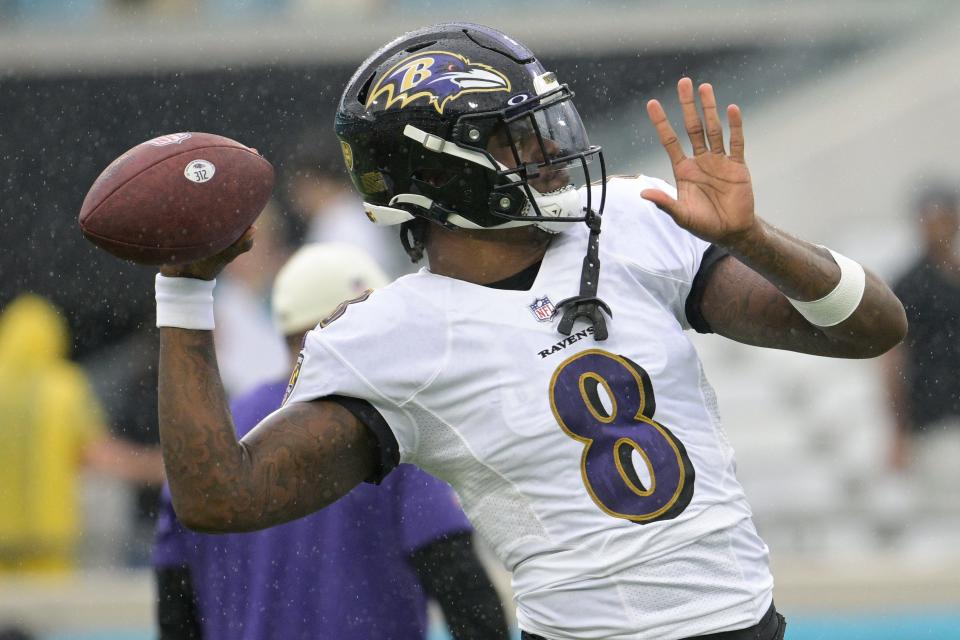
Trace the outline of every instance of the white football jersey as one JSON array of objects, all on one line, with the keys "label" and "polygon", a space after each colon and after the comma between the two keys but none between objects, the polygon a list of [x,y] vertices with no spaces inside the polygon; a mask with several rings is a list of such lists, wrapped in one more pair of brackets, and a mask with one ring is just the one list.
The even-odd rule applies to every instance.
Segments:
[{"label": "white football jersey", "polygon": [[453,485],[469,518],[512,574],[520,628],[553,639],[677,639],[755,625],[772,602],[772,586],[767,549],[756,533],[718,414],[714,395],[688,337],[684,305],[708,244],[678,227],[670,217],[639,196],[645,187],[673,190],[664,182],[642,176],[609,180],[601,237],[599,295],[613,310],[607,341],[594,341],[591,329],[579,321],[570,336],[559,335],[553,304],[577,294],[589,230],[579,222],[552,240],[531,290],[498,290],[424,271],[400,279],[348,308],[339,319],[308,334],[299,375],[288,401],[307,401],[336,393],[367,400],[382,414],[396,437],[402,462],[413,463]]}]

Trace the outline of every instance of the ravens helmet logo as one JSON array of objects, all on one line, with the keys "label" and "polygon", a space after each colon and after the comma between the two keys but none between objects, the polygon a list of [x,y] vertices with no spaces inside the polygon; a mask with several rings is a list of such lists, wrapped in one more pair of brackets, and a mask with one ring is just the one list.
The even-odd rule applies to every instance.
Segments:
[{"label": "ravens helmet logo", "polygon": [[424,100],[442,114],[447,103],[467,94],[486,92],[508,92],[512,89],[509,79],[501,72],[486,64],[474,63],[462,55],[445,51],[426,51],[402,60],[385,72],[370,92],[365,107],[378,106],[385,110],[398,105],[401,109],[418,100]]}]

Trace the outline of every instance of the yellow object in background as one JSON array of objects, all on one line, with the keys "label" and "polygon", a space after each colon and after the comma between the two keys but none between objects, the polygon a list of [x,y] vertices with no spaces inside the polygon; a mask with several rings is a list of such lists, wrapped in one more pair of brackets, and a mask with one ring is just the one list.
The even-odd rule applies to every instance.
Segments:
[{"label": "yellow object in background", "polygon": [[74,547],[80,532],[78,480],[85,448],[104,434],[102,410],[81,369],[67,359],[69,332],[66,322],[53,305],[38,296],[27,294],[16,298],[0,315],[0,573],[18,571],[56,572],[69,570],[74,564]]}]

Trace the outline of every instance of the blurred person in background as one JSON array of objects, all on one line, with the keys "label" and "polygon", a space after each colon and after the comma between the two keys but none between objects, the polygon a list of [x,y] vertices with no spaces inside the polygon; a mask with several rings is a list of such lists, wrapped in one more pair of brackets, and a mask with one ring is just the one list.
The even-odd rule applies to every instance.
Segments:
[{"label": "blurred person in background", "polygon": [[289,373],[287,350],[282,339],[278,336],[270,309],[270,288],[276,274],[291,253],[287,243],[283,213],[276,201],[271,201],[257,220],[258,238],[258,251],[249,253],[236,261],[225,271],[218,285],[215,310],[216,326],[215,337],[218,361],[228,395],[233,396],[240,395],[265,382],[284,377]]},{"label": "blurred person in background", "polygon": [[67,359],[70,340],[66,321],[54,306],[37,295],[25,294],[15,299],[0,315],[0,572],[64,572],[76,566],[76,546],[81,530],[78,479],[81,469],[88,468],[136,483],[159,484],[163,481],[162,459],[158,447],[140,447],[108,436],[104,413],[83,371]]},{"label": "blurred person in background", "polygon": [[[450,487],[412,466],[404,464],[377,486],[362,485],[332,506],[305,518],[255,533],[212,535],[190,532],[178,522],[166,492],[154,554],[158,585],[158,619],[161,639],[307,638],[412,640],[425,638],[427,596],[437,600],[456,639],[498,640],[509,637],[501,603],[472,546],[472,530]],[[298,250],[278,274],[273,292],[273,310],[289,350],[291,368],[297,360],[304,334],[327,316],[337,316],[347,304],[340,301],[369,295],[368,289],[386,284],[387,278],[371,258],[353,246],[341,244],[309,244]],[[261,386],[233,402],[231,409],[240,438],[280,405],[289,383],[284,378]]]},{"label": "blurred person in background", "polygon": [[[285,185],[289,202],[304,226],[303,237],[306,242],[336,242],[354,245],[369,254],[386,273],[390,279],[415,270],[397,241],[395,232],[369,224],[362,205],[344,168],[339,149],[323,150],[306,149],[302,146],[292,153],[292,159],[286,168]],[[302,137],[308,140],[321,139],[320,134],[307,132]],[[331,138],[325,131],[324,139]]]},{"label": "blurred person in background", "polygon": [[[95,390],[102,401],[109,417],[110,432],[118,439],[136,446],[159,448],[159,438],[157,416],[156,328],[147,325],[140,327],[118,343],[101,349],[83,362]],[[161,487],[159,483],[134,484],[128,522],[129,527],[125,544],[118,548],[115,544],[109,546],[120,552],[118,560],[128,566],[139,567],[149,566],[150,554],[157,515]]]},{"label": "blurred person in background", "polygon": [[[96,350],[81,362],[101,403],[109,420],[109,432],[119,440],[141,447],[159,448],[159,438],[157,416],[156,328],[148,325],[141,325],[121,340]],[[113,539],[103,540],[103,534],[120,523],[95,523],[102,530],[94,548],[89,549],[102,562],[120,562],[128,566],[139,567],[149,566],[161,487],[161,483],[132,485],[132,500],[123,533],[125,544],[117,545]],[[110,495],[106,494],[97,499],[109,499]]]},{"label": "blurred person in background", "polygon": [[960,241],[960,196],[955,186],[944,183],[927,187],[919,193],[914,204],[914,211],[923,246],[923,253],[894,286],[894,291],[903,302],[909,322],[909,330],[905,341],[885,356],[885,377],[896,430],[890,457],[891,466],[896,469],[910,468],[919,473],[938,475],[951,474],[956,478],[957,462],[960,458]]}]

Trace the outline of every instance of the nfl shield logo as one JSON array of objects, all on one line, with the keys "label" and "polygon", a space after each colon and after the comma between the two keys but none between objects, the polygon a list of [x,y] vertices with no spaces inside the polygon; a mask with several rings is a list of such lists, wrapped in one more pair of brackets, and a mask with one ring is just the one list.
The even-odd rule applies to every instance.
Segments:
[{"label": "nfl shield logo", "polygon": [[535,299],[534,301],[529,307],[531,311],[539,322],[549,322],[554,316],[556,311],[554,305],[547,296]]}]

